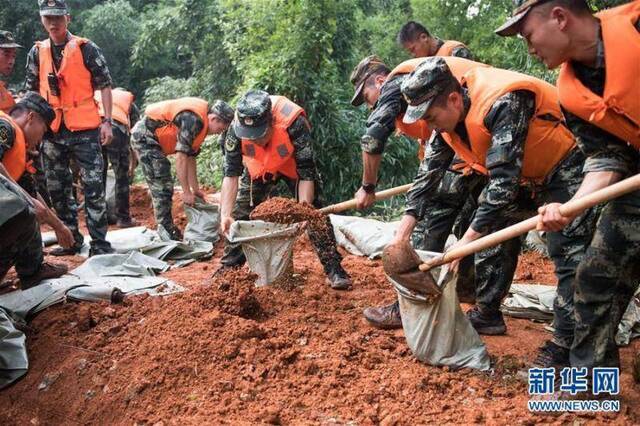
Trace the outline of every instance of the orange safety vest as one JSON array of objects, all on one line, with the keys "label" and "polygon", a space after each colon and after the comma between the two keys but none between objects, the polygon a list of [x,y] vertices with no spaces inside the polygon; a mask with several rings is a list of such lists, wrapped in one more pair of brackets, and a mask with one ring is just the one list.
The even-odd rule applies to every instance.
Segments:
[{"label": "orange safety vest", "polygon": [[[419,120],[413,123],[409,124],[403,122],[404,112],[395,118],[395,125],[398,132],[416,140],[428,140],[432,132],[425,120]],[[459,81],[465,73],[472,69],[479,67],[488,67],[488,65],[462,58],[452,57],[443,57],[453,74]],[[387,77],[387,81],[393,77],[400,74],[408,74],[415,70],[426,58],[415,58],[403,62],[394,68]],[[422,160],[424,156],[424,147],[421,145],[418,152],[419,159]]]},{"label": "orange safety vest", "polygon": [[[51,125],[53,132],[58,132],[63,121],[68,129],[72,131],[90,130],[98,128],[101,122],[97,104],[94,99],[94,91],[92,85],[90,72],[84,64],[81,48],[89,40],[72,35],[63,51],[63,57],[60,68],[57,72],[54,70],[50,39],[36,42],[39,54],[39,87],[40,93],[49,103],[57,114]],[[48,76],[51,72],[57,75],[60,97],[52,95],[49,85]]]},{"label": "orange safety vest", "polygon": [[[523,180],[540,184],[556,166],[576,145],[571,133],[563,122],[563,117],[559,106],[555,87],[541,80],[521,73],[495,68],[478,68],[468,72],[463,78],[463,84],[466,84],[471,102],[471,106],[465,119],[465,125],[468,132],[470,147],[463,142],[457,134],[442,133],[450,137],[446,141],[466,164],[465,172],[475,171],[487,175],[486,162],[487,152],[491,144],[491,134],[484,124],[484,119],[497,99],[509,92],[520,90],[527,90],[535,93],[536,105],[534,117],[530,122],[524,150],[522,173]],[[549,120],[546,116],[554,116],[557,120]]]},{"label": "orange safety vest", "polygon": [[603,11],[595,15],[600,19],[605,52],[606,79],[603,96],[597,95],[583,85],[577,77],[570,62],[565,62],[562,66],[557,82],[560,102],[568,111],[627,142],[640,150],[640,84],[638,80],[640,75],[640,34],[634,25],[640,17],[640,1],[634,1],[627,4]]},{"label": "orange safety vest", "polygon": [[4,82],[0,81],[0,111],[4,112],[8,114],[15,104],[13,97],[9,91],[7,90]]},{"label": "orange safety vest", "polygon": [[0,111],[0,119],[4,119],[10,123],[15,133],[15,139],[12,146],[8,151],[4,153],[2,160],[3,165],[15,182],[22,176],[26,169],[27,161],[27,146],[25,137],[22,130],[8,114]]},{"label": "orange safety vest", "polygon": [[298,180],[297,167],[294,154],[294,147],[287,130],[300,115],[306,116],[305,110],[299,106],[283,96],[270,96],[272,104],[272,135],[270,140],[263,146],[257,144],[250,140],[242,139],[242,149],[243,161],[252,179],[255,180],[260,178],[264,179],[267,174],[275,175],[280,174],[292,179]]},{"label": "orange safety vest", "polygon": [[444,42],[444,43],[438,50],[434,56],[452,56],[452,53],[455,48],[462,47],[466,47],[466,45],[461,42],[452,40],[448,40]]},{"label": "orange safety vest", "polygon": [[[117,89],[112,89],[112,118],[116,121],[130,129],[131,125],[129,116],[130,110],[135,98],[131,92]],[[104,117],[104,109],[101,97],[101,91],[95,91],[94,98],[98,104],[100,117]]]},{"label": "orange safety vest", "polygon": [[197,151],[205,140],[208,130],[208,102],[202,99],[193,97],[184,97],[179,99],[163,101],[149,105],[145,111],[145,115],[152,120],[164,122],[164,125],[158,128],[155,133],[163,152],[167,155],[175,153],[179,129],[173,121],[178,114],[185,111],[191,111],[200,117],[203,122],[203,128],[193,141],[192,150]]}]

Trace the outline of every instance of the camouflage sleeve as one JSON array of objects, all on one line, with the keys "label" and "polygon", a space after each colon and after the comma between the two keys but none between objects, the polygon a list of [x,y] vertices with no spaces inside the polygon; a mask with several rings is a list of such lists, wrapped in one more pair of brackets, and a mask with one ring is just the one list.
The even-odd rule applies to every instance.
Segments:
[{"label": "camouflage sleeve", "polygon": [[7,153],[13,146],[15,139],[15,132],[13,128],[9,122],[5,119],[0,118],[0,162],[4,157],[5,153]]},{"label": "camouflage sleeve", "polygon": [[93,90],[99,90],[113,86],[113,84],[109,69],[108,70],[107,62],[102,53],[101,49],[93,42],[90,41],[82,45],[81,49],[85,66],[90,71]]},{"label": "camouflage sleeve", "polygon": [[242,175],[244,168],[242,160],[242,156],[241,141],[235,134],[232,123],[226,133],[226,136],[224,140],[224,159],[223,168],[225,177],[238,177]]},{"label": "camouflage sleeve", "polygon": [[638,159],[638,153],[626,143],[607,132],[592,124],[563,109],[567,125],[576,138],[577,144],[587,158],[583,169],[584,173],[595,172],[617,172],[624,176],[628,176],[636,170],[636,166]]},{"label": "camouflage sleeve", "polygon": [[464,46],[460,46],[453,48],[451,55],[451,56],[463,58],[471,60],[474,60],[473,56],[468,47]]},{"label": "camouflage sleeve", "polygon": [[197,156],[199,152],[193,149],[193,144],[196,138],[203,128],[204,124],[198,115],[190,111],[184,111],[178,114],[177,114],[173,121],[174,123],[179,129],[176,146],[176,152],[180,152],[190,156]]},{"label": "camouflage sleeve", "polygon": [[304,116],[300,116],[295,120],[287,130],[293,145],[297,171],[300,180],[311,181],[317,180],[318,176],[317,170],[314,157],[314,153],[310,130],[310,126],[307,120]]},{"label": "camouflage sleeve", "polygon": [[535,95],[528,91],[514,91],[500,97],[494,104],[484,120],[484,124],[491,134],[491,145],[487,153],[486,166],[489,171],[489,180],[480,197],[475,217],[471,225],[472,229],[481,233],[487,233],[491,225],[503,214],[503,210],[515,201],[519,191],[525,143],[529,127],[529,123],[535,112]]},{"label": "camouflage sleeve", "polygon": [[411,188],[407,193],[406,200],[405,214],[410,215],[421,221],[424,216],[432,195],[436,193],[436,189],[440,183],[445,172],[449,167],[454,157],[454,152],[444,140],[440,134],[434,133],[431,139],[426,145],[425,156],[420,165],[415,179]]},{"label": "camouflage sleeve", "polygon": [[396,129],[395,123],[396,117],[406,109],[406,104],[402,96],[400,88],[403,78],[399,77],[391,80],[382,86],[379,98],[373,110],[369,116],[366,125],[367,129],[361,140],[362,151],[376,155],[382,154],[388,139]]},{"label": "camouflage sleeve", "polygon": [[38,50],[35,44],[29,52],[27,56],[26,68],[25,85],[25,89],[29,91],[39,91],[39,59]]}]

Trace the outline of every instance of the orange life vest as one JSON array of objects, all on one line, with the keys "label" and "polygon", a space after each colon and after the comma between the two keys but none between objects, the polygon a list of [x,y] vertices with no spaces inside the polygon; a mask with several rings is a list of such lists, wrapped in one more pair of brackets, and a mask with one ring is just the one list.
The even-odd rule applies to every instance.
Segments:
[{"label": "orange life vest", "polygon": [[[134,101],[134,95],[130,92],[118,89],[114,89],[111,91],[112,95],[112,118],[116,121],[130,129],[131,125],[129,115],[131,107]],[[100,117],[104,117],[104,109],[101,97],[101,91],[95,91],[94,98],[98,104]]]},{"label": "orange life vest", "polygon": [[568,111],[627,142],[640,150],[640,55],[640,34],[634,25],[640,17],[640,1],[633,1],[627,4],[603,11],[595,15],[600,19],[604,46],[606,77],[603,96],[597,95],[583,85],[577,77],[570,62],[563,63],[557,82],[560,102]]},{"label": "orange life vest", "polygon": [[[51,43],[49,39],[35,43],[39,53],[39,87],[40,93],[50,104],[57,115],[51,125],[53,132],[58,132],[63,121],[68,129],[72,131],[79,131],[99,128],[101,121],[94,95],[90,72],[84,64],[81,48],[89,40],[71,35],[63,51],[63,58],[58,72],[54,71]],[[52,95],[49,85],[48,77],[49,73],[56,73],[60,92],[60,97]]]},{"label": "orange life vest", "polygon": [[257,144],[250,140],[242,139],[242,149],[243,161],[252,179],[264,179],[267,174],[275,175],[280,174],[292,179],[298,180],[297,167],[294,154],[294,147],[287,130],[300,115],[306,116],[305,111],[299,106],[283,96],[270,96],[272,104],[272,135],[270,140],[263,146]]},{"label": "orange life vest", "polygon": [[6,88],[4,82],[0,81],[0,111],[4,112],[8,114],[15,104],[15,102],[10,92]]},{"label": "orange life vest", "polygon": [[163,101],[149,105],[145,111],[145,115],[152,120],[164,122],[164,125],[158,128],[155,133],[163,152],[167,155],[175,153],[179,129],[173,121],[178,114],[185,111],[190,111],[196,114],[203,122],[203,128],[193,141],[192,148],[195,152],[198,150],[206,138],[208,130],[208,102],[202,99],[193,97],[184,97],[179,99]]},{"label": "orange life vest", "polygon": [[[398,132],[416,140],[427,141],[432,132],[427,123],[422,119],[410,124],[403,122],[404,112],[395,118],[395,125]],[[488,67],[488,65],[462,58],[452,57],[448,56],[443,58],[449,67],[453,75],[459,80],[468,71],[477,67]],[[400,74],[408,74],[415,70],[426,58],[415,58],[403,62],[394,68],[386,79],[389,80],[393,77]],[[424,147],[421,145],[418,152],[419,159],[422,160],[424,156]]]},{"label": "orange life vest", "polygon": [[3,165],[15,182],[22,176],[26,169],[27,149],[26,139],[22,130],[9,115],[1,111],[0,112],[0,119],[4,119],[10,123],[15,133],[15,139],[12,146],[8,151],[4,153],[2,160]]},{"label": "orange life vest", "polygon": [[[524,150],[522,173],[522,180],[540,184],[556,166],[576,145],[571,133],[563,122],[563,117],[559,106],[555,87],[534,77],[511,71],[493,68],[478,68],[468,72],[463,78],[463,85],[466,84],[471,102],[471,106],[465,119],[465,124],[468,134],[470,147],[461,141],[457,134],[442,133],[450,137],[445,139],[462,160],[466,162],[465,173],[473,170],[486,175],[486,156],[491,143],[491,134],[484,124],[484,119],[498,98],[510,92],[518,90],[527,90],[533,92],[536,98],[536,109],[533,118],[530,122]],[[548,116],[554,117],[556,120],[548,120]]]},{"label": "orange life vest", "polygon": [[444,43],[438,50],[434,56],[452,56],[452,53],[455,48],[462,47],[467,47],[461,42],[452,40],[448,40],[444,42]]}]

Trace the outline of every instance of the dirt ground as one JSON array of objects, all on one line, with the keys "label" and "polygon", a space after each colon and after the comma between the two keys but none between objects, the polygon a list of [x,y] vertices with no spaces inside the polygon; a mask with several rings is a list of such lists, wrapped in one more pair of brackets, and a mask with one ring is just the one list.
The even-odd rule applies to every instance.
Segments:
[{"label": "dirt ground", "polygon": [[[298,241],[294,251],[294,263],[299,285],[295,289],[266,288],[254,289],[246,270],[234,277],[212,280],[222,248],[218,246],[213,260],[197,263],[165,274],[189,289],[186,293],[164,298],[136,297],[120,305],[68,303],[47,309],[33,320],[27,333],[31,369],[24,379],[0,393],[0,425],[89,424],[340,424],[498,424],[640,424],[640,385],[634,384],[630,373],[633,354],[640,352],[640,340],[622,349],[623,371],[621,376],[622,412],[616,415],[566,414],[556,417],[530,415],[526,408],[527,388],[514,374],[534,358],[536,348],[550,336],[541,323],[507,318],[508,335],[484,338],[494,363],[493,372],[456,371],[428,366],[414,359],[406,345],[402,331],[381,331],[368,326],[360,314],[365,307],[391,301],[394,295],[384,278],[381,262],[345,254],[344,265],[355,281],[352,292],[331,291],[306,236]],[[550,263],[529,252],[521,258],[516,278],[522,281],[555,284]],[[151,203],[143,188],[135,187],[133,195],[133,216],[142,223],[153,227]],[[179,200],[173,208],[180,226],[186,221]],[[63,258],[71,267],[83,262],[79,257]]]}]

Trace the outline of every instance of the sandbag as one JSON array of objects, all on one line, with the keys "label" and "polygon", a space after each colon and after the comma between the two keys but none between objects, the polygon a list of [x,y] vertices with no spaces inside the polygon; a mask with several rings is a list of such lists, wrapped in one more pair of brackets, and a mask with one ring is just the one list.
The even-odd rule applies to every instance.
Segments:
[{"label": "sandbag", "polygon": [[219,239],[219,233],[218,233],[220,221],[219,206],[214,204],[209,204],[198,198],[196,198],[195,206],[184,205],[185,212],[188,222],[184,231],[184,240],[195,241],[207,241],[215,244]]},{"label": "sandbag", "polygon": [[[394,286],[397,292],[405,337],[408,345],[416,358],[428,364],[436,366],[447,366],[455,369],[467,367],[483,371],[490,369],[490,360],[485,345],[462,311],[456,294],[455,275],[449,273],[446,266],[432,269],[431,273],[438,285],[442,290],[442,294],[435,302],[431,299],[406,288],[399,283],[387,277]],[[423,261],[442,255],[439,253],[417,251]]]},{"label": "sandbag", "polygon": [[13,321],[8,312],[0,307],[0,389],[3,389],[24,375],[25,375],[28,369],[28,359],[26,349],[26,339],[24,334],[19,330],[15,328]]},{"label": "sandbag", "polygon": [[264,286],[272,283],[283,277],[292,268],[292,250],[296,238],[304,229],[304,223],[298,223],[290,225],[273,223],[261,221],[236,221],[231,225],[228,235],[229,242],[233,244],[240,244],[247,259],[250,270],[258,275],[255,286]]}]

